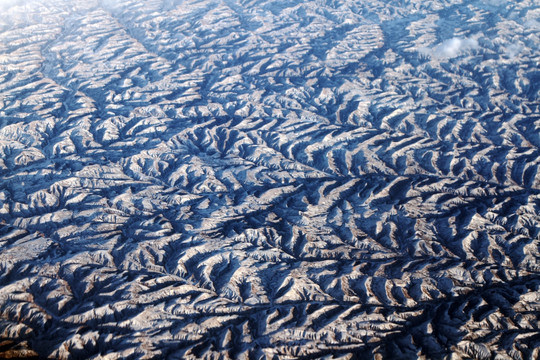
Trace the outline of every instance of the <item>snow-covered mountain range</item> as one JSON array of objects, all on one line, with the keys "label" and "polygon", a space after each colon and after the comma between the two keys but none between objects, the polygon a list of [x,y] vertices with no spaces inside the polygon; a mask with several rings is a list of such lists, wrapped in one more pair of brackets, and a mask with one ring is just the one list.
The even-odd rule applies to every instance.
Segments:
[{"label": "snow-covered mountain range", "polygon": [[201,358],[290,359],[325,358],[394,359],[529,359],[540,358],[540,4],[534,0],[390,0],[179,0],[0,0],[0,356],[60,359],[167,359]]}]

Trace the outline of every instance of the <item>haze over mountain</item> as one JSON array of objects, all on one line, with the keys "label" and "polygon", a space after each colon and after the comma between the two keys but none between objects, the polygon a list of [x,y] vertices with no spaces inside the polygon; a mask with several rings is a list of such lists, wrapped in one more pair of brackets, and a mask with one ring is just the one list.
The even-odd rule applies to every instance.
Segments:
[{"label": "haze over mountain", "polygon": [[147,0],[9,0],[0,3],[0,357],[33,357],[57,359],[312,358],[407,359],[540,359],[540,5],[537,1],[461,0],[343,0]]}]

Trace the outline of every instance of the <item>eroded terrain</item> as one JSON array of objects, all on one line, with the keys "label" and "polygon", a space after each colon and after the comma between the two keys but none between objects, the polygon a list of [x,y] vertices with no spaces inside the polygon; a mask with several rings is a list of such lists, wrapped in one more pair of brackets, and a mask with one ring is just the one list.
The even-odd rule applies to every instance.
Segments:
[{"label": "eroded terrain", "polygon": [[540,155],[540,7],[537,1],[314,1],[266,0],[46,1],[0,2],[0,355],[52,358],[299,358],[342,357],[397,359],[429,358],[530,359],[540,357]]}]

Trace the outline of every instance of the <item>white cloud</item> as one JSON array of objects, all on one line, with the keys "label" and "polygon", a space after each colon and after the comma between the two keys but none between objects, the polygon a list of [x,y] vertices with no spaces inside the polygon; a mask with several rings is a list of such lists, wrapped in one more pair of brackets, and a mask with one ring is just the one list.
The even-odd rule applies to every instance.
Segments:
[{"label": "white cloud", "polygon": [[121,0],[100,0],[99,3],[102,7],[111,10],[116,8],[123,3],[122,2]]},{"label": "white cloud", "polygon": [[19,0],[0,0],[0,8],[6,9],[13,6],[18,5],[23,3],[25,1]]},{"label": "white cloud", "polygon": [[504,49],[505,51],[506,56],[511,59],[516,57],[523,49],[523,46],[514,43],[508,46]]},{"label": "white cloud", "polygon": [[432,54],[437,57],[444,58],[452,58],[457,56],[467,51],[475,49],[479,47],[477,40],[473,39],[462,39],[454,37],[445,41],[439,45],[432,49]]},{"label": "white cloud", "polygon": [[489,5],[498,7],[506,4],[506,1],[504,0],[485,0],[484,2]]},{"label": "white cloud", "polygon": [[525,27],[529,29],[536,29],[534,30],[540,29],[540,22],[535,19],[528,19],[524,24]]}]

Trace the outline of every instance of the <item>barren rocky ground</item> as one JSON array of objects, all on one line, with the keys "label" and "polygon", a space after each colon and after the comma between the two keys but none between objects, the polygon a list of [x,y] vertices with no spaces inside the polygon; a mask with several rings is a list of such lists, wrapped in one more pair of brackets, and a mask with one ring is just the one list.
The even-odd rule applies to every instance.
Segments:
[{"label": "barren rocky ground", "polygon": [[321,358],[398,359],[531,359],[540,358],[540,5],[537,0],[514,1],[242,0],[69,0],[17,1],[0,1],[0,357],[28,357],[58,359],[193,359],[197,358],[294,359]]}]

